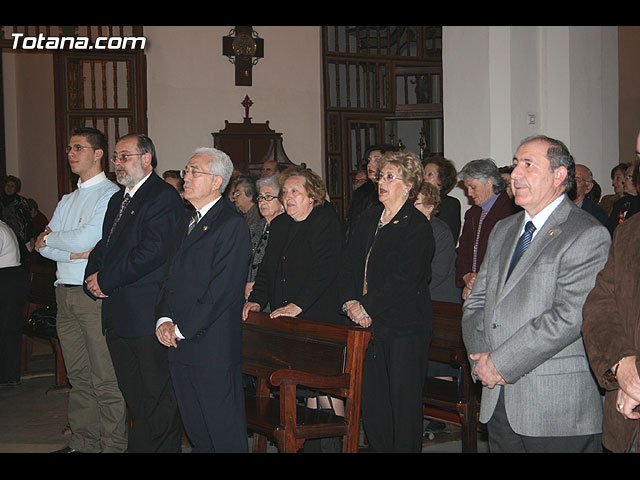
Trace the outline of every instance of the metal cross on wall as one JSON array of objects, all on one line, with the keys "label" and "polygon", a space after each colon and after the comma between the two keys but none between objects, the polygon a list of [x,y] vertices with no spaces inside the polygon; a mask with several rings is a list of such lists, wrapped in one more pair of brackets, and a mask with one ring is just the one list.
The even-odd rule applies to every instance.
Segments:
[{"label": "metal cross on wall", "polygon": [[252,86],[252,66],[257,64],[258,60],[264,56],[264,42],[252,28],[252,26],[237,26],[230,31],[228,36],[223,36],[223,55],[227,56],[230,62],[235,64],[235,86]]}]

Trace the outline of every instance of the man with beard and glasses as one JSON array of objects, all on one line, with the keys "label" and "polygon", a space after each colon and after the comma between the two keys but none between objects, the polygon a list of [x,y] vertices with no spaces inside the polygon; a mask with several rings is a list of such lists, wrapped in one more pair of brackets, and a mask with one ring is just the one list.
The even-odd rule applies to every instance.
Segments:
[{"label": "man with beard and glasses", "polygon": [[120,388],[127,404],[133,425],[128,434],[128,452],[181,452],[181,425],[177,404],[170,377],[166,349],[155,340],[155,304],[161,284],[173,229],[186,209],[177,190],[155,173],[157,161],[154,145],[150,138],[142,134],[130,134],[120,139],[116,144],[113,158],[117,182],[125,188],[110,198],[102,229],[102,238],[90,254],[84,276],[86,292],[96,298],[102,298],[102,324]]}]

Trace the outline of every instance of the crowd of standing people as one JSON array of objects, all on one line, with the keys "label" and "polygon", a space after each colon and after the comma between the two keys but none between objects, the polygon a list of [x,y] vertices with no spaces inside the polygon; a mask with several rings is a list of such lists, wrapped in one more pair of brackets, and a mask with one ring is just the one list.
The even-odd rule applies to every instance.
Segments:
[{"label": "crowd of standing people", "polygon": [[[458,371],[429,360],[432,325],[432,300],[463,304],[462,332],[475,380],[483,385],[479,421],[487,423],[491,452],[590,452],[635,450],[640,392],[636,353],[638,264],[626,254],[637,234],[638,161],[613,167],[610,175],[615,193],[600,200],[600,188],[587,165],[577,164],[562,141],[541,135],[523,139],[508,166],[499,168],[492,159],[473,159],[457,172],[453,161],[439,155],[424,159],[389,145],[370,146],[364,156],[365,169],[357,174],[344,224],[331,204],[322,177],[309,169],[264,162],[260,177],[235,171],[230,157],[216,148],[195,149],[183,170],[156,175],[157,155],[151,138],[135,133],[118,139],[112,157],[117,184],[107,179],[102,166],[108,156],[106,139],[100,130],[84,128],[73,131],[66,149],[71,170],[79,176],[77,189],[61,198],[50,221],[41,218],[36,205],[19,196],[20,182],[14,176],[5,179],[0,199],[0,277],[2,294],[3,352],[0,381],[8,386],[20,384],[15,372],[21,308],[29,291],[28,263],[29,249],[56,263],[57,328],[71,386],[68,414],[72,437],[64,452],[180,452],[183,427],[196,452],[247,452],[241,353],[242,320],[253,312],[370,328],[373,334],[363,363],[362,418],[369,445],[376,452],[420,452],[423,435],[422,390],[427,375],[454,379]],[[299,389],[308,408],[331,408],[337,416],[343,413],[342,399]],[[305,451],[341,451],[339,442],[305,445]],[[458,185],[472,204],[462,216],[461,202],[450,193]],[[126,409],[132,423],[127,432]]]}]

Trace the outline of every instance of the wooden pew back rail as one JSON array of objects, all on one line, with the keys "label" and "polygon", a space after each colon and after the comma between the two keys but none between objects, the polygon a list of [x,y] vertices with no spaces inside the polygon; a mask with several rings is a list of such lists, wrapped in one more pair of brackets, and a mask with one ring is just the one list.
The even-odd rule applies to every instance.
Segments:
[{"label": "wooden pew back rail", "polygon": [[462,305],[460,304],[433,301],[433,333],[429,356],[430,360],[449,364],[458,369],[457,381],[453,382],[431,377],[427,378],[423,391],[423,415],[445,421],[460,424],[462,428],[462,452],[477,452],[477,437],[480,391],[480,386],[473,382],[466,350],[462,338],[461,324],[462,314]]},{"label": "wooden pew back rail", "polygon": [[[306,439],[341,436],[343,440],[343,452],[357,452],[358,446],[360,415],[362,370],[364,355],[371,335],[369,330],[356,327],[327,324],[291,317],[280,317],[272,319],[265,313],[252,312],[243,324],[243,373],[257,377],[255,393],[246,388],[245,397],[248,429],[254,433],[254,452],[265,452],[267,438],[276,440],[280,452],[295,452],[301,449]],[[313,390],[345,399],[345,416],[341,417],[325,410],[309,409],[296,398],[296,390],[299,385]],[[275,386],[280,391],[274,396]]]}]

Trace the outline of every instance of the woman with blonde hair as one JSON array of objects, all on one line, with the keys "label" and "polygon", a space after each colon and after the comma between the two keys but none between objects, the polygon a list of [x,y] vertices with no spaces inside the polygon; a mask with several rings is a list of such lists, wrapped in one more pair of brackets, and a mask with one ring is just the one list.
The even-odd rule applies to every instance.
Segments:
[{"label": "woman with blonde hair", "polygon": [[432,313],[429,286],[431,275],[431,262],[434,252],[434,239],[431,226],[426,217],[414,207],[414,202],[423,180],[424,172],[418,157],[414,153],[388,152],[379,160],[378,194],[381,204],[363,212],[347,248],[339,282],[343,310],[351,321],[363,327],[371,327],[373,335],[365,356],[362,391],[362,411],[364,427],[371,448],[378,452],[420,452],[422,447],[423,418],[422,411],[422,391],[426,374],[432,326]]}]

